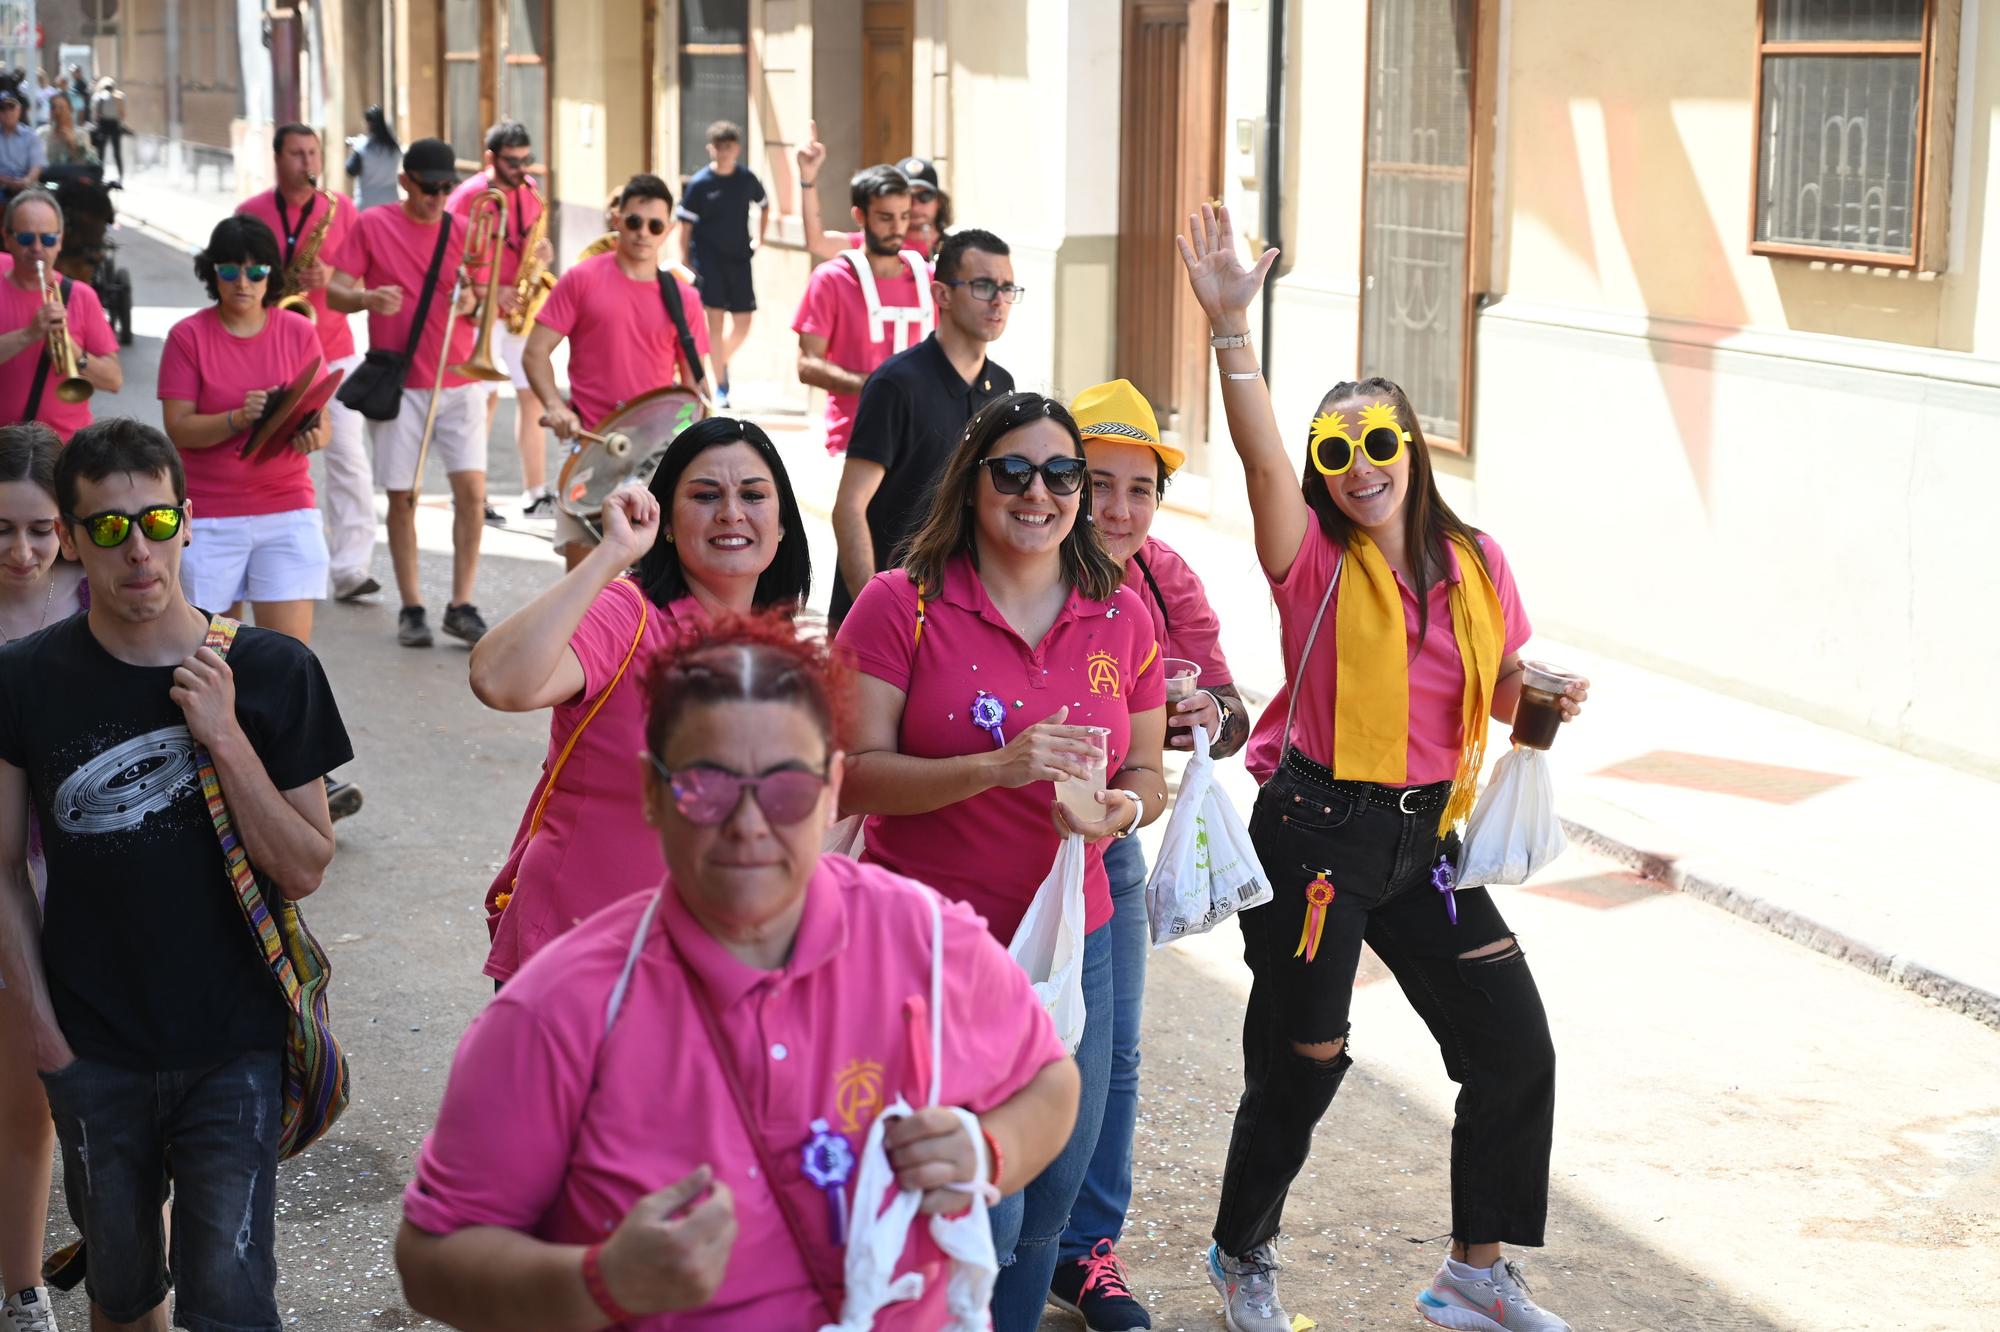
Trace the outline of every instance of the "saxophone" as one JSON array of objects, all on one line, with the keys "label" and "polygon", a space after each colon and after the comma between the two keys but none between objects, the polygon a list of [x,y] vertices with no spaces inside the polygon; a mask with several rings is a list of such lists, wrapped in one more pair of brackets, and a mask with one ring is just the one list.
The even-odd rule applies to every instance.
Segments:
[{"label": "saxophone", "polygon": [[337,203],[329,192],[315,188],[315,192],[324,203],[323,215],[285,269],[284,278],[288,293],[278,301],[278,308],[293,310],[312,318],[315,314],[309,294],[298,286],[301,272],[316,263],[334,218]]},{"label": "saxophone", "polygon": [[[532,326],[555,284],[555,279],[535,254],[546,237],[548,228],[549,208],[545,200],[544,205],[531,228],[522,240],[522,251],[515,287],[517,302],[514,311],[506,316],[506,325],[510,333],[517,335],[524,333]],[[531,184],[523,187],[533,189]]]}]

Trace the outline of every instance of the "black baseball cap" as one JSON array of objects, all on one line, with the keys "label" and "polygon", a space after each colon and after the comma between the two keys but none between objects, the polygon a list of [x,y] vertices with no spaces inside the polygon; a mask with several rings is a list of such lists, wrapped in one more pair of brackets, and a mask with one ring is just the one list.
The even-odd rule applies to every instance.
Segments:
[{"label": "black baseball cap", "polygon": [[414,141],[405,151],[402,161],[403,171],[422,183],[457,182],[458,176],[455,153],[449,144],[434,137]]},{"label": "black baseball cap", "polygon": [[912,155],[902,159],[894,165],[909,179],[912,186],[926,185],[934,192],[940,189],[938,174],[933,164],[928,160]]}]

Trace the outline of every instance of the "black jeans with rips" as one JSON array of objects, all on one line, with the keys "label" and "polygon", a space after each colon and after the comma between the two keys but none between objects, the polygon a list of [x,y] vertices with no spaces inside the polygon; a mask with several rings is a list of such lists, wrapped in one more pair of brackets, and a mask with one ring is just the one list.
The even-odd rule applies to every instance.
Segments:
[{"label": "black jeans with rips", "polygon": [[[1385,964],[1438,1043],[1448,1075],[1460,1085],[1451,1145],[1452,1235],[1463,1243],[1543,1244],[1553,1121],[1555,1059],[1547,1017],[1525,957],[1516,943],[1477,959],[1461,956],[1512,936],[1485,888],[1457,892],[1455,925],[1430,877],[1441,856],[1456,859],[1457,836],[1437,836],[1438,807],[1410,815],[1367,800],[1308,761],[1290,753],[1257,799],[1249,832],[1275,893],[1273,901],[1239,917],[1253,985],[1244,1024],[1245,1087],[1235,1119],[1213,1237],[1224,1254],[1239,1258],[1278,1233],[1289,1187],[1309,1157],[1312,1135],[1353,1060],[1345,1045],[1334,1059],[1318,1060],[1294,1048],[1347,1040],[1353,986],[1364,941]],[[1322,870],[1335,887],[1313,959],[1299,954],[1308,924],[1307,888]]]}]

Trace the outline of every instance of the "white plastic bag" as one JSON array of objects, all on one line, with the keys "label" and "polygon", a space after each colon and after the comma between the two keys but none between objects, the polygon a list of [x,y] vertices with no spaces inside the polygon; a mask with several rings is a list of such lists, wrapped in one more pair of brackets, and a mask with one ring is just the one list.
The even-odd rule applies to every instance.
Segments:
[{"label": "white plastic bag", "polygon": [[1085,1017],[1081,978],[1085,914],[1083,884],[1086,855],[1082,836],[1070,833],[1062,838],[1055,860],[1008,946],[1008,952],[1026,971],[1067,1050],[1073,1053],[1082,1039]]},{"label": "white plastic bag", "polygon": [[1544,867],[1566,848],[1566,838],[1555,808],[1546,754],[1536,749],[1516,745],[1497,761],[1491,779],[1468,820],[1457,869],[1457,888],[1519,884]]},{"label": "white plastic bag", "polygon": [[1192,754],[1182,777],[1159,857],[1147,886],[1146,901],[1154,948],[1163,947],[1179,938],[1206,931],[1231,914],[1268,902],[1274,894],[1245,828],[1226,796],[1215,783],[1206,730],[1196,725],[1192,733]]}]

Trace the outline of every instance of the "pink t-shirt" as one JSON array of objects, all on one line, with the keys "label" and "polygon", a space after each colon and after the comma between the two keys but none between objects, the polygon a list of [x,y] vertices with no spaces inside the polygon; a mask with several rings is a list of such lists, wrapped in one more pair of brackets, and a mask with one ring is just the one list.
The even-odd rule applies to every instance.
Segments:
[{"label": "pink t-shirt", "polygon": [[[837,643],[858,669],[905,692],[898,752],[930,759],[990,751],[995,740],[972,721],[971,706],[981,690],[998,697],[1007,711],[1002,733],[1006,739],[1068,706],[1065,724],[1103,726],[1110,730],[1107,779],[1125,763],[1130,743],[1132,714],[1164,706],[1164,682],[1152,625],[1134,593],[1122,587],[1106,602],[1073,594],[1040,644],[1025,644],[992,603],[968,557],[960,555],[947,566],[943,592],[926,603],[922,640],[915,639],[917,590],[901,568],[877,573],[864,588],[838,631]],[[995,788],[926,814],[869,818],[865,855],[975,908],[1002,941],[1010,939],[1056,856],[1060,841],[1051,820],[1054,783],[1040,782],[1017,788]],[[1108,840],[1090,845],[1085,880],[1087,929],[1096,929],[1113,914],[1103,856]]]},{"label": "pink t-shirt", "polygon": [[[443,1236],[476,1225],[504,1226],[552,1243],[587,1244],[607,1237],[636,1201],[709,1162],[732,1193],[738,1232],[720,1290],[702,1309],[636,1320],[635,1332],[811,1328],[828,1321],[748,1135],[759,1133],[805,1226],[816,1264],[838,1281],[841,1254],[833,1245],[826,1196],[801,1176],[799,1162],[818,1120],[845,1138],[858,1156],[873,1120],[899,1093],[920,1106],[928,1089],[914,1073],[905,1000],[930,993],[933,893],[882,869],[828,855],[811,877],[793,955],[781,970],[764,973],[736,960],[695,921],[668,884],[612,1029],[606,1035],[607,1004],[652,894],[633,895],[596,915],[544,951],[472,1022],[458,1048],[434,1130],[420,1149],[404,1198],[405,1220],[424,1232]],[[986,1112],[1010,1099],[1064,1052],[1023,973],[968,909],[944,904],[941,1103]],[[912,1332],[943,1322],[943,1256],[919,1225],[898,1269],[924,1272],[925,1295],[885,1309],[875,1326]],[[758,1122],[743,1124],[691,990],[706,991]]]},{"label": "pink t-shirt", "polygon": [[[664,607],[648,606],[640,645],[626,673],[570,750],[532,841],[527,835],[540,782],[531,794],[507,859],[488,896],[511,890],[513,897],[496,922],[485,974],[507,981],[542,947],[606,905],[658,883],[665,871],[658,830],[645,823],[639,755],[644,749],[645,677],[652,659],[684,627],[702,618],[697,600],[687,596]],[[642,594],[630,579],[620,579],[598,595],[569,641],[586,677],[581,695],[552,709],[549,745],[542,770],[546,775],[597,698],[612,681],[639,631]]]},{"label": "pink t-shirt", "polygon": [[[415,222],[401,205],[365,209],[331,262],[336,269],[359,278],[367,288],[394,285],[402,289],[402,308],[394,315],[370,314],[368,323],[370,349],[400,354],[405,347],[421,295],[421,290],[442,222],[426,225]],[[434,383],[457,271],[463,255],[466,229],[463,219],[453,217],[433,300],[405,382],[406,387],[429,391]],[[475,338],[474,321],[463,317],[453,321],[452,342],[446,365],[459,364],[470,356]],[[475,381],[448,372],[442,381],[447,388]]]},{"label": "pink t-shirt", "polygon": [[[894,331],[885,329],[879,342],[873,339],[860,279],[847,259],[837,258],[819,265],[813,272],[791,327],[798,333],[826,338],[826,358],[838,367],[865,377],[896,351]],[[860,394],[828,394],[826,410],[826,447],[830,453],[844,453],[852,428]],[[916,279],[900,258],[897,276],[875,279],[881,305],[913,307],[920,305]],[[920,343],[928,330],[913,331],[908,345]]]},{"label": "pink t-shirt", "polygon": [[[173,325],[160,356],[158,398],[191,402],[197,414],[218,414],[238,408],[249,391],[284,387],[304,367],[321,357],[321,344],[313,323],[297,312],[269,308],[263,330],[247,339],[233,335],[223,324],[216,306],[207,306]],[[269,461],[253,462],[238,455],[250,432],[247,428],[213,447],[180,451],[196,518],[236,517],[311,508],[315,502],[308,457],[288,448]]]},{"label": "pink t-shirt", "polygon": [[[280,243],[281,269],[271,279],[277,282],[298,249],[305,247],[324,219],[325,200],[315,193],[304,204],[296,207],[283,202],[275,189],[254,195],[240,204],[237,213],[257,218],[269,226]],[[353,355],[356,348],[347,316],[330,308],[324,288],[308,291],[323,356],[329,364]],[[332,265],[334,256],[340,253],[357,218],[353,203],[341,195],[333,195],[333,220],[320,251],[320,262]]]},{"label": "pink t-shirt", "polygon": [[[569,369],[574,409],[590,428],[602,423],[620,404],[644,392],[675,382],[677,368],[680,382],[692,385],[697,377],[682,355],[678,336],[655,277],[633,280],[620,270],[616,252],[590,257],[563,273],[540,312],[537,323],[571,339]],[[675,277],[691,335],[700,354],[710,352],[709,337],[702,304],[694,288]]]},{"label": "pink t-shirt", "polygon": [[[502,190],[507,198],[500,280],[504,286],[516,281],[523,256],[526,236],[542,213],[544,205],[540,194],[530,185],[525,184],[513,190]],[[469,215],[474,200],[492,185],[490,171],[480,171],[462,182],[447,199],[447,210],[462,219]],[[482,270],[478,276],[483,279],[485,275]]]},{"label": "pink t-shirt", "polygon": [[[1461,749],[1464,674],[1450,612],[1450,584],[1459,578],[1458,550],[1453,546],[1451,576],[1429,588],[1428,629],[1420,651],[1417,646],[1418,604],[1414,593],[1397,574],[1412,657],[1409,669],[1409,711],[1406,783],[1414,787],[1455,778]],[[1260,714],[1245,753],[1246,767],[1260,783],[1269,779],[1282,757],[1284,724],[1291,687],[1299,677],[1298,660],[1341,551],[1314,521],[1285,579],[1271,581],[1279,613],[1287,681]],[[1304,675],[1290,741],[1302,754],[1327,767],[1333,766],[1335,698],[1335,605],[1329,604]],[[1503,612],[1506,653],[1516,652],[1532,633],[1511,573],[1496,541],[1482,533],[1479,538]]]},{"label": "pink t-shirt", "polygon": [[[931,247],[928,238],[909,231],[904,237],[903,248],[913,249],[927,258],[931,258]],[[862,248],[866,239],[865,233],[861,231],[847,232],[847,241],[849,248]]]},{"label": "pink t-shirt", "polygon": [[1127,561],[1124,586],[1139,595],[1151,618],[1164,656],[1195,662],[1200,668],[1198,684],[1209,689],[1233,683],[1230,671],[1219,644],[1219,623],[1198,576],[1179,554],[1156,538],[1148,536],[1133,559]]},{"label": "pink t-shirt", "polygon": [[[120,347],[105,317],[99,298],[89,283],[73,279],[67,299],[68,319],[72,339],[90,356],[116,355]],[[37,369],[46,345],[37,339],[10,360],[0,363],[0,421],[15,423],[23,420]],[[57,395],[57,379],[52,365],[35,417],[52,427],[64,442],[94,418],[88,401],[66,404]],[[25,290],[8,277],[0,280],[0,329],[20,329],[32,321],[43,302],[32,277]],[[11,275],[11,261],[6,272]]]}]

